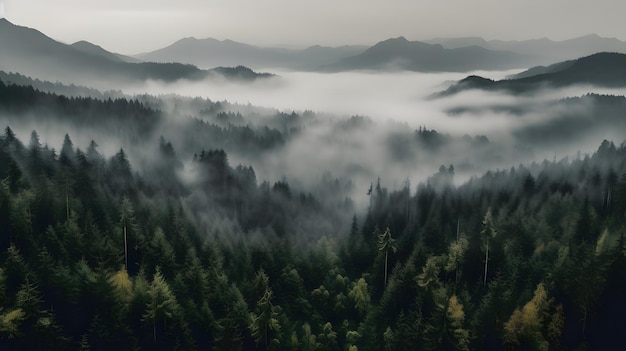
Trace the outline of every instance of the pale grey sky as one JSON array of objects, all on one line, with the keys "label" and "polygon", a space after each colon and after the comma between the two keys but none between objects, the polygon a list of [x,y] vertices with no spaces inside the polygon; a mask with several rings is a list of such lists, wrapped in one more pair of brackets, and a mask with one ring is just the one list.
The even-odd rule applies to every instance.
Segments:
[{"label": "pale grey sky", "polygon": [[370,44],[392,37],[404,36],[411,40],[458,36],[481,36],[487,39],[526,39],[546,37],[561,40],[592,33],[626,40],[626,1],[620,0],[319,0],[312,1],[294,0],[5,0],[0,0],[0,14],[16,24],[35,28],[60,41],[70,43],[80,40],[86,40],[102,46],[106,49],[126,54],[134,54],[164,47],[183,37],[230,39],[257,45],[302,47],[317,44],[325,45]]}]

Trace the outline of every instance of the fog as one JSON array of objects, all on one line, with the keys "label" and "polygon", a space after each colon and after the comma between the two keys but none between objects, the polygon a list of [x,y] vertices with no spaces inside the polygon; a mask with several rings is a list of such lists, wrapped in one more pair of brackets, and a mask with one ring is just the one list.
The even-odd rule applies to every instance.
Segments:
[{"label": "fog", "polygon": [[515,70],[498,72],[442,73],[394,72],[352,72],[330,73],[280,71],[274,72],[278,77],[245,84],[218,79],[202,81],[181,81],[172,85],[154,81],[121,89],[129,95],[145,93],[160,94],[177,93],[184,96],[198,96],[217,101],[226,100],[230,102],[278,109],[282,111],[301,111],[308,110],[340,116],[350,116],[355,115],[368,116],[376,120],[392,120],[406,122],[415,127],[437,121],[429,116],[433,111],[426,98],[432,93],[446,88],[448,83],[461,79],[469,74],[488,75],[497,79],[519,72]]},{"label": "fog", "polygon": [[[592,153],[603,139],[612,139],[619,144],[621,136],[607,128],[588,131],[575,139],[560,139],[551,144],[536,143],[528,138],[527,128],[546,125],[568,113],[569,107],[556,103],[566,97],[579,97],[589,93],[608,94],[626,94],[624,90],[579,86],[560,89],[540,89],[536,93],[516,96],[503,93],[472,90],[445,98],[432,99],[430,95],[469,75],[452,73],[429,74],[410,72],[352,72],[332,74],[282,71],[276,78],[256,81],[248,84],[219,80],[195,82],[183,81],[173,84],[152,81],[123,88],[128,95],[147,93],[156,95],[173,93],[236,104],[230,108],[233,112],[244,111],[245,125],[266,126],[268,116],[278,111],[285,113],[315,111],[315,119],[304,124],[301,132],[288,140],[285,146],[274,151],[251,155],[227,149],[231,165],[244,164],[253,166],[259,180],[277,181],[284,179],[305,189],[310,188],[325,175],[352,180],[355,185],[354,200],[363,206],[366,202],[366,189],[379,178],[389,187],[400,186],[407,179],[413,184],[425,181],[443,165],[456,167],[455,183],[459,184],[490,169],[505,169],[527,162],[558,159],[574,155],[579,152]],[[446,144],[433,151],[411,141],[418,128],[433,129],[451,138]],[[352,116],[364,116],[373,123],[346,130],[338,130],[336,125]],[[497,80],[518,72],[514,71],[469,72]],[[472,137],[485,135],[490,144],[474,147],[462,139],[466,135]],[[175,133],[171,128],[165,134],[177,146]],[[585,106],[577,105],[577,113],[585,114]]]},{"label": "fog", "polygon": [[[85,149],[93,138],[100,146],[99,151],[108,158],[124,147],[132,164],[140,171],[151,160],[161,136],[170,141],[186,166],[180,175],[184,181],[193,182],[195,177],[190,163],[194,154],[204,150],[223,148],[227,152],[230,165],[251,165],[254,169],[258,180],[273,182],[285,180],[300,191],[315,191],[322,179],[330,177],[353,182],[353,191],[350,195],[360,210],[367,205],[367,188],[379,178],[386,187],[398,188],[407,180],[414,185],[429,179],[442,165],[455,167],[455,183],[459,184],[488,170],[503,169],[534,161],[551,160],[594,151],[604,138],[620,144],[622,137],[608,120],[588,128],[564,128],[573,119],[572,125],[585,125],[585,119],[593,119],[594,105],[587,101],[578,101],[573,105],[564,104],[563,99],[583,96],[589,93],[626,95],[626,90],[579,86],[557,89],[539,89],[533,93],[515,96],[503,92],[467,91],[451,96],[435,99],[431,96],[468,75],[461,73],[372,72],[320,73],[281,71],[275,78],[261,79],[248,83],[213,78],[205,81],[180,81],[170,84],[154,81],[125,86],[94,83],[101,90],[118,89],[131,98],[150,94],[160,97],[157,105],[164,113],[151,137],[138,146],[119,136],[103,135],[99,127],[81,129],[53,122],[8,120],[22,140],[27,140],[31,130],[38,130],[41,142],[59,151],[65,133],[69,133],[76,146]],[[282,134],[284,144],[261,150],[214,139],[208,136],[189,136],[196,131],[190,122],[193,118],[215,124],[219,112],[241,113],[240,120],[229,120],[221,126],[249,126],[255,132],[267,127]],[[175,96],[207,98],[200,106],[212,105],[218,101],[228,101],[217,112],[203,113],[193,100]],[[501,80],[518,71],[468,73]],[[277,114],[288,116],[293,112],[300,118],[281,123]],[[438,132],[434,141],[427,134],[422,141],[417,130]],[[297,132],[288,132],[292,126]]]}]

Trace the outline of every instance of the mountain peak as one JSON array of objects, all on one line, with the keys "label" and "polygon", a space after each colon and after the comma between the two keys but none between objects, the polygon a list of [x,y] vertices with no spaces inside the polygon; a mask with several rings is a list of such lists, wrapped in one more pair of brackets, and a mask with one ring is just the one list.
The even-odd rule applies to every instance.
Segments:
[{"label": "mountain peak", "polygon": [[85,40],[81,40],[69,45],[72,46],[98,46],[94,44]]},{"label": "mountain peak", "polygon": [[177,41],[178,42],[194,42],[200,40],[192,36],[189,37],[185,37]]},{"label": "mountain peak", "polygon": [[579,37],[579,39],[598,39],[603,38],[598,35],[599,34],[594,33],[590,34]]},{"label": "mountain peak", "polygon": [[392,38],[379,42],[373,46],[368,49],[368,51],[381,51],[407,54],[412,55],[421,50],[433,50],[444,49],[440,44],[431,44],[419,41],[408,41],[405,37],[401,36],[396,38]]},{"label": "mountain peak", "polygon": [[410,42],[403,36],[398,36],[400,37],[392,38],[384,41],[388,42],[407,43]]}]

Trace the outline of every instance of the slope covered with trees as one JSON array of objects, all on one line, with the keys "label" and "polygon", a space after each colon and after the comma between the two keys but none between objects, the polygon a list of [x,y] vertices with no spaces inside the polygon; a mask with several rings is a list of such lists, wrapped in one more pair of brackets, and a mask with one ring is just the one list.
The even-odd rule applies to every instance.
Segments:
[{"label": "slope covered with trees", "polygon": [[[335,350],[602,349],[619,343],[619,328],[626,320],[626,262],[624,242],[626,203],[626,146],[604,140],[594,154],[488,171],[457,186],[461,165],[443,165],[422,184],[385,187],[386,179],[374,180],[368,189],[358,189],[350,179],[325,174],[314,186],[296,178],[262,179],[244,157],[268,159],[297,146],[296,140],[314,141],[307,132],[316,131],[327,145],[348,148],[364,135],[371,136],[376,123],[359,116],[325,123],[314,112],[288,113],[176,96],[97,97],[77,86],[77,98],[53,93],[66,87],[40,82],[42,90],[0,81],[0,117],[9,124],[0,137],[0,349],[105,350],[254,350],[258,349]],[[496,160],[498,146],[484,136],[455,137],[422,127],[415,131],[402,127],[379,137],[386,159],[426,167],[426,158],[446,159],[448,150],[471,150]],[[35,129],[28,140],[20,139],[12,127],[29,125],[56,126],[79,131],[98,131],[101,138],[76,146],[68,133],[58,151],[46,144]],[[572,106],[593,102],[605,107],[589,109],[598,121],[617,122],[624,98],[592,95],[560,102]],[[356,204],[351,195],[368,193],[364,207]],[[112,144],[124,145],[108,155],[98,145]]]},{"label": "slope covered with trees", "polygon": [[626,53],[600,52],[592,55],[562,62],[556,63],[546,67],[542,66],[535,67],[502,80],[494,80],[477,76],[469,76],[452,85],[445,90],[436,94],[435,97],[443,97],[453,95],[468,90],[477,89],[489,91],[500,91],[515,94],[532,94],[547,88],[555,88],[580,85],[593,85],[601,87],[623,87],[626,76]]},{"label": "slope covered with trees", "polygon": [[[287,182],[257,183],[252,167],[230,167],[226,153],[220,150],[200,151],[195,158],[200,174],[197,184],[180,184],[174,173],[180,163],[170,143],[161,139],[155,170],[161,175],[159,184],[133,170],[123,150],[108,160],[100,155],[94,142],[84,151],[75,147],[68,135],[59,153],[41,144],[35,131],[26,145],[7,127],[0,141],[0,236],[0,329],[2,346],[13,349],[316,349],[323,350],[428,349],[572,349],[578,347],[598,348],[613,344],[620,335],[614,328],[624,322],[624,215],[626,208],[626,149],[605,141],[594,155],[489,172],[458,187],[453,186],[454,167],[444,167],[413,192],[408,183],[400,189],[386,189],[379,181],[371,187],[368,213],[353,219],[352,229],[313,239],[305,246],[292,241],[303,227],[323,220],[333,227],[333,211],[311,195],[296,193]],[[212,201],[211,221],[200,220],[207,212],[179,199],[189,193],[202,194]]]}]

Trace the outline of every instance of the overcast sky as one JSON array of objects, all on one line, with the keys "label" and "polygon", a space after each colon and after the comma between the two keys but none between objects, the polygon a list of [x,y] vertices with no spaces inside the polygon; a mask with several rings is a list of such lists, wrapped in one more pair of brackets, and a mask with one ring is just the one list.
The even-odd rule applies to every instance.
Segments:
[{"label": "overcast sky", "polygon": [[87,40],[119,53],[134,54],[164,47],[183,37],[229,39],[258,45],[302,47],[312,45],[372,44],[391,37],[404,36],[410,40],[420,40],[434,37],[481,36],[487,39],[526,39],[546,37],[560,40],[593,33],[626,41],[626,1],[620,0],[319,0],[312,1],[296,0],[6,0],[0,0],[0,14],[15,24],[35,28],[60,41],[70,43],[80,40]]}]

